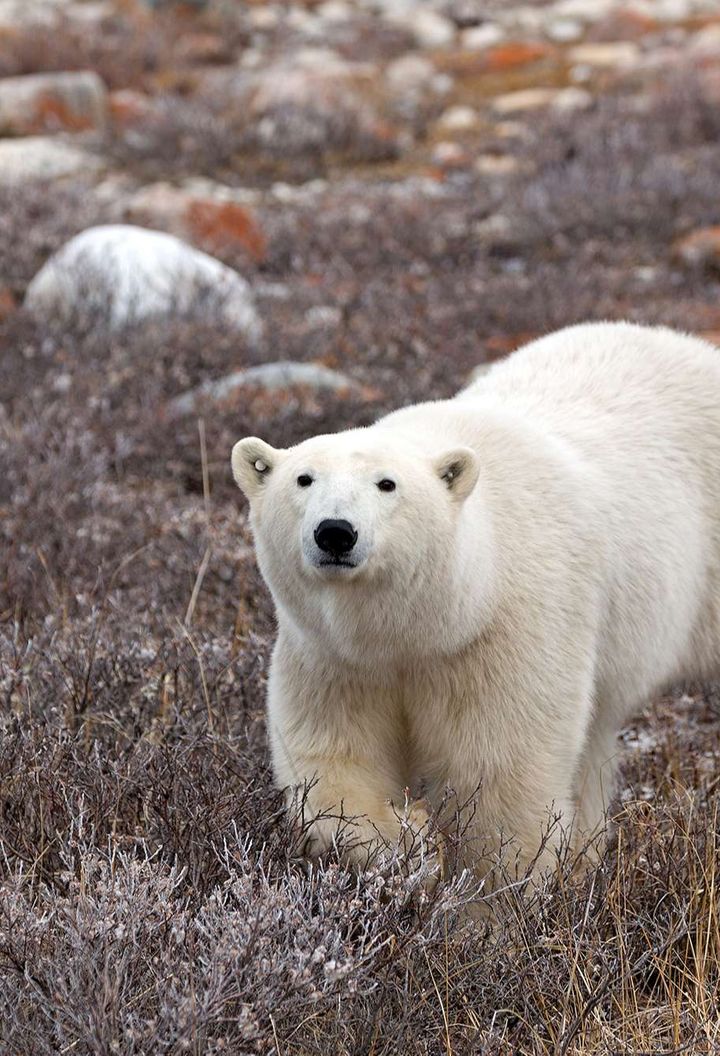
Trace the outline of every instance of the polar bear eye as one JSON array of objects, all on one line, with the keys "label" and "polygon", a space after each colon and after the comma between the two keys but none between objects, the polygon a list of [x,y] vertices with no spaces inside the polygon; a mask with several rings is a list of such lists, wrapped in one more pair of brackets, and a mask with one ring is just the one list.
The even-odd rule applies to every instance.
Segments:
[{"label": "polar bear eye", "polygon": [[308,487],[313,483],[313,479],[310,475],[306,474],[301,474],[297,479],[297,484],[302,488]]},{"label": "polar bear eye", "polygon": [[381,491],[388,492],[394,491],[396,487],[396,483],[388,478],[384,478],[378,482],[377,486]]}]

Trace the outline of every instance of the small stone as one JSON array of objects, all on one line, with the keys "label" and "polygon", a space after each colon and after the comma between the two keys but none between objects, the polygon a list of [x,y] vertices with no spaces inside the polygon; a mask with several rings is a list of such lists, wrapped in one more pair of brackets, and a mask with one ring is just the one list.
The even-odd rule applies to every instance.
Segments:
[{"label": "small stone", "polygon": [[36,137],[0,140],[0,185],[14,185],[28,181],[49,181],[71,176],[85,175],[101,170],[104,166],[102,159],[80,148],[53,137]]},{"label": "small stone", "polygon": [[716,268],[720,267],[720,226],[716,225],[696,230],[678,240],[673,247],[674,255],[684,264],[691,267],[706,266]]},{"label": "small stone", "polygon": [[442,128],[452,131],[468,131],[477,128],[479,124],[479,114],[473,107],[459,105],[448,108],[439,118],[438,123]]},{"label": "small stone", "polygon": [[180,36],[174,51],[174,59],[190,64],[203,64],[224,63],[230,61],[233,56],[227,41],[219,33],[205,32],[196,32],[194,33],[185,33]]},{"label": "small stone", "polygon": [[408,28],[412,31],[419,46],[428,49],[442,48],[447,47],[453,43],[456,33],[455,26],[451,21],[440,14],[430,9],[421,7],[414,12],[408,23]]},{"label": "small stone", "polygon": [[460,37],[463,48],[470,50],[482,50],[500,43],[506,36],[505,30],[495,23],[485,23],[478,26],[473,26],[463,30]]},{"label": "small stone", "polygon": [[451,168],[462,167],[468,164],[470,159],[467,152],[460,144],[450,141],[443,141],[435,144],[432,153],[432,159],[434,163],[444,168]]},{"label": "small stone", "polygon": [[527,124],[520,121],[507,120],[498,122],[494,126],[494,131],[497,136],[503,139],[509,139],[528,140],[530,133]]},{"label": "small stone", "polygon": [[689,49],[695,53],[703,55],[720,55],[720,24],[712,24],[705,27],[701,30],[693,35],[688,42]]},{"label": "small stone", "polygon": [[639,10],[636,5],[631,8],[620,7],[613,10],[594,24],[591,28],[589,34],[589,40],[593,42],[640,41],[646,34],[656,31],[659,27],[658,21],[649,11]]},{"label": "small stone", "polygon": [[108,114],[108,93],[102,80],[94,71],[34,74],[0,79],[0,134],[24,135],[57,130],[78,131],[103,127]]},{"label": "small stone", "polygon": [[62,372],[53,378],[52,387],[53,391],[62,394],[69,392],[72,387],[72,375],[66,372]]},{"label": "small stone", "polygon": [[608,14],[615,6],[616,0],[559,0],[552,6],[554,16],[576,19],[585,23],[596,21]]},{"label": "small stone", "polygon": [[319,328],[332,327],[337,327],[340,323],[342,319],[342,313],[341,309],[335,306],[323,305],[310,307],[306,312],[305,317],[306,321],[310,326]]},{"label": "small stone", "polygon": [[559,90],[554,88],[544,88],[530,88],[503,94],[494,98],[492,102],[492,108],[496,114],[506,115],[543,108],[550,105],[558,95]]},{"label": "small stone", "polygon": [[317,15],[328,22],[335,23],[339,23],[348,21],[352,18],[353,12],[349,4],[345,3],[344,0],[327,0],[324,3],[320,4],[316,10]]},{"label": "small stone", "polygon": [[61,12],[58,5],[51,3],[46,0],[0,0],[0,32],[10,32],[32,28],[49,28],[60,22]]},{"label": "small stone", "polygon": [[566,19],[556,19],[550,22],[546,29],[546,35],[552,40],[557,43],[571,43],[577,41],[582,37],[584,30],[582,23],[576,20],[564,18]]},{"label": "small stone", "polygon": [[587,64],[577,64],[572,66],[569,72],[569,79],[575,84],[586,84],[592,80],[593,76],[593,67]]},{"label": "small stone", "polygon": [[264,6],[251,6],[247,16],[251,27],[259,31],[273,29],[280,24],[281,15],[279,10],[270,5]]},{"label": "small stone", "polygon": [[364,391],[361,387],[348,376],[318,364],[288,361],[277,361],[239,370],[218,380],[207,382],[172,400],[170,404],[170,412],[177,414],[190,413],[200,402],[207,401],[219,402],[233,397],[239,389],[256,387],[263,388],[269,391],[275,391],[301,385],[317,390],[344,392],[353,390]]},{"label": "small stone", "polygon": [[510,25],[524,34],[539,35],[542,31],[546,16],[545,12],[533,7],[513,4],[508,4],[503,16],[506,25]]},{"label": "small stone", "polygon": [[641,55],[637,44],[629,41],[621,41],[609,43],[589,43],[577,45],[569,50],[569,60],[573,63],[594,67],[607,68],[625,67],[635,64]]},{"label": "small stone", "polygon": [[479,156],[476,160],[475,165],[476,170],[483,175],[494,176],[502,176],[509,175],[517,171],[520,167],[517,159],[509,155],[484,154]]},{"label": "small stone", "polygon": [[551,108],[555,110],[568,112],[588,109],[593,103],[593,96],[589,91],[575,87],[568,87],[559,90],[555,96],[551,101]]},{"label": "small stone", "polygon": [[654,0],[653,5],[653,15],[658,21],[669,22],[681,22],[687,20],[691,14],[691,6],[688,0]]},{"label": "small stone", "polygon": [[389,63],[385,71],[385,79],[389,88],[398,93],[416,93],[432,89],[434,79],[436,75],[436,68],[430,60],[422,56],[411,53],[401,56]]},{"label": "small stone", "polygon": [[47,261],[29,284],[25,301],[26,308],[40,320],[69,322],[88,319],[114,330],[152,318],[186,316],[216,321],[243,333],[251,343],[256,343],[262,335],[262,326],[249,285],[237,272],[170,235],[128,225],[105,225],[87,229],[72,239]]},{"label": "small stone", "polygon": [[473,225],[473,231],[480,239],[489,243],[504,243],[511,238],[513,227],[511,220],[504,214],[497,213],[489,216]]}]

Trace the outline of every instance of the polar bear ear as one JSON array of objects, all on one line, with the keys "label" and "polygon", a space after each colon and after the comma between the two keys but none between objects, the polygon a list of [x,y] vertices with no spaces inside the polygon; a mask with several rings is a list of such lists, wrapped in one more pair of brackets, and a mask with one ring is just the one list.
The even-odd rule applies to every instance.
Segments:
[{"label": "polar bear ear", "polygon": [[471,448],[461,447],[446,452],[434,461],[434,470],[446,485],[453,498],[460,502],[467,498],[477,482],[480,467],[475,453]]},{"label": "polar bear ear", "polygon": [[275,449],[261,439],[254,437],[250,437],[237,442],[232,449],[231,463],[234,479],[247,498],[252,501],[263,486],[269,476],[277,466],[284,453],[282,450]]}]

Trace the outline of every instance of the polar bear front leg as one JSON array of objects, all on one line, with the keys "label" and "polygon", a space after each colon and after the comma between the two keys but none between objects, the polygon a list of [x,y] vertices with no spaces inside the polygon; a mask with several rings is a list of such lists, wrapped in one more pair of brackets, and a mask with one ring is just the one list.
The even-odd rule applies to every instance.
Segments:
[{"label": "polar bear front leg", "polygon": [[412,849],[420,831],[427,822],[427,814],[420,805],[405,802],[403,790],[391,797],[371,769],[355,761],[306,757],[303,761],[307,774],[301,785],[286,786],[288,803],[298,822],[303,838],[303,853],[312,859],[336,847],[347,862],[364,867],[380,850],[398,848],[407,852]]},{"label": "polar bear front leg", "polygon": [[419,805],[407,803],[401,727],[389,688],[371,678],[350,675],[341,668],[297,654],[280,638],[273,657],[268,694],[268,713],[274,775],[278,786],[285,789],[289,805],[296,815],[305,839],[305,851],[313,856],[338,845],[346,859],[362,865],[382,846],[409,848],[428,818]]}]

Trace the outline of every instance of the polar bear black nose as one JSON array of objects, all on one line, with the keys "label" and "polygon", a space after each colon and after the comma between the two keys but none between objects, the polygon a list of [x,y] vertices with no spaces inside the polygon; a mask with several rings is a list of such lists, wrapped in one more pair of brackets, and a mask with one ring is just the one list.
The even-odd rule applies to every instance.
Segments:
[{"label": "polar bear black nose", "polygon": [[314,538],[318,546],[322,551],[336,555],[343,555],[351,551],[357,541],[358,535],[351,523],[345,520],[333,519],[327,519],[320,522],[314,532]]}]

